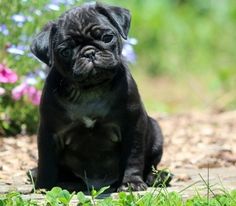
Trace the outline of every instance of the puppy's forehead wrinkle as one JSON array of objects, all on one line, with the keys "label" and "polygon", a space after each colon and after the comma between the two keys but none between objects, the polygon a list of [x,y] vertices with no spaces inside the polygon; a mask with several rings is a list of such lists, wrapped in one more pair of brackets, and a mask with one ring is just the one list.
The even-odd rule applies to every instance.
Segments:
[{"label": "puppy's forehead wrinkle", "polygon": [[90,38],[91,36],[91,31],[95,29],[95,28],[99,28],[98,25],[93,23],[94,24],[89,24],[83,28],[83,33],[85,34],[89,34]]},{"label": "puppy's forehead wrinkle", "polygon": [[109,23],[106,18],[105,19],[102,15],[98,20],[98,15],[100,15],[93,7],[87,6],[89,7],[85,7],[79,8],[77,7],[67,12],[59,18],[58,24],[63,28],[67,28],[69,29],[65,32],[70,35],[77,35],[79,36],[86,35],[86,37],[90,34],[91,30],[98,29],[104,26],[104,27]]}]

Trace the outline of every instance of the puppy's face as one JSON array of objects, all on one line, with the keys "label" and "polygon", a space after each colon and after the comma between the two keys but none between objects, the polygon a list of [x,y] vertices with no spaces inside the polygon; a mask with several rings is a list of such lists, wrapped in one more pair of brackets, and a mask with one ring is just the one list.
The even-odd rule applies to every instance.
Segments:
[{"label": "puppy's face", "polygon": [[129,12],[125,9],[97,4],[95,5],[88,5],[74,8],[61,15],[57,21],[49,23],[40,34],[37,35],[31,47],[32,52],[41,60],[47,64],[53,69],[57,69],[61,75],[68,79],[75,84],[86,86],[91,86],[103,83],[112,79],[116,73],[122,60],[121,56],[122,46],[122,38],[127,38],[130,22],[130,17]]}]

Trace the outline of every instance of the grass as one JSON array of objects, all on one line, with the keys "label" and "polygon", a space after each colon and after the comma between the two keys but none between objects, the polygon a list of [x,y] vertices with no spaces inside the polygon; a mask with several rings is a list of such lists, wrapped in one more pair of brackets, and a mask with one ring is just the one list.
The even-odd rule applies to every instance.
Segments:
[{"label": "grass", "polygon": [[[53,187],[50,191],[38,190],[34,190],[33,196],[26,196],[18,192],[13,191],[6,194],[0,194],[0,206],[70,206],[74,205],[81,206],[236,206],[236,190],[229,191],[225,188],[220,180],[220,189],[213,187],[216,185],[210,185],[209,180],[209,169],[207,179],[207,180],[203,178],[201,174],[199,174],[201,180],[194,183],[177,192],[169,192],[165,185],[166,179],[163,180],[162,187],[158,188],[154,187],[150,190],[146,192],[134,192],[130,190],[129,192],[121,192],[110,195],[104,193],[109,187],[104,187],[99,190],[91,189],[90,195],[86,195],[82,192],[74,193],[76,192],[71,193],[66,190],[59,187]],[[187,189],[192,188],[199,182],[202,182],[204,186],[204,191],[207,195],[202,195],[200,188],[196,189],[195,195],[187,198],[183,196]],[[37,194],[42,195],[40,200],[35,198]],[[159,180],[158,175],[154,185],[156,185]],[[161,176],[161,173],[157,174]]]},{"label": "grass", "polygon": [[[90,192],[90,196],[86,196],[83,192],[74,193],[76,192],[71,193],[66,190],[59,187],[55,187],[50,191],[46,192],[42,190],[37,191],[36,192],[34,188],[34,194],[43,192],[44,194],[43,198],[40,202],[35,200],[34,198],[27,198],[18,192],[9,192],[8,194],[4,194],[0,195],[0,206],[36,206],[40,205],[51,206],[68,206],[72,205],[85,206],[236,206],[236,190],[229,192],[223,185],[221,181],[221,185],[220,194],[215,191],[214,185],[210,185],[209,180],[209,168],[208,171],[207,181],[199,173],[202,183],[205,185],[206,195],[201,195],[196,189],[196,195],[187,199],[183,197],[183,192],[192,187],[197,183],[193,184],[186,187],[178,192],[169,192],[166,186],[169,176],[165,177],[162,182],[162,187],[159,188],[155,187],[151,190],[147,192],[134,192],[130,189],[129,192],[120,192],[116,194],[109,195],[104,193],[110,186],[104,187],[99,190],[92,189]],[[158,184],[160,178],[161,172],[159,172],[155,181],[154,186]],[[165,172],[165,174],[171,174],[166,172]]]},{"label": "grass", "polygon": [[113,197],[97,198],[108,188],[103,188],[99,191],[93,190],[91,192],[91,196],[85,196],[85,194],[81,192],[75,193],[71,193],[58,187],[54,187],[51,191],[46,192],[43,200],[39,202],[33,199],[26,199],[23,195],[18,192],[12,192],[0,196],[0,206],[36,206],[40,205],[51,206],[68,206],[72,205],[89,206],[236,206],[236,190],[228,192],[224,189],[220,195],[212,194],[208,196],[203,196],[197,193],[196,195],[188,199],[184,199],[181,193],[175,192],[168,192],[165,188],[151,192],[147,192],[143,194],[134,193],[131,191],[127,193],[123,192],[118,193],[117,197]]},{"label": "grass", "polygon": [[229,109],[233,109],[233,104],[235,96],[234,94],[234,90],[230,90],[221,89],[219,81],[215,78],[213,74],[209,73],[204,75],[200,75],[196,72],[195,74],[191,73],[184,73],[180,76],[165,75],[153,76],[146,75],[141,71],[140,71],[135,68],[131,68],[132,72],[135,79],[137,83],[139,90],[141,96],[145,106],[149,113],[154,113],[158,112],[165,113],[170,113],[170,114],[183,112],[188,111],[197,111],[195,110],[204,111],[224,111],[226,107]]}]

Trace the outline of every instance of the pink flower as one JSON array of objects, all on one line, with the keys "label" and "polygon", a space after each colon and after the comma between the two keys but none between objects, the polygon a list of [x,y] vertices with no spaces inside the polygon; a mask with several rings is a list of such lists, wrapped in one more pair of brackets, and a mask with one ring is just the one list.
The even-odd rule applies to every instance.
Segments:
[{"label": "pink flower", "polygon": [[0,96],[4,94],[5,93],[5,89],[1,87],[0,88]]},{"label": "pink flower", "polygon": [[25,83],[23,83],[15,87],[12,91],[12,98],[15,100],[19,100],[25,93],[26,95],[27,87],[28,85]]},{"label": "pink flower", "polygon": [[35,105],[39,105],[41,96],[41,90],[37,90],[34,86],[29,85],[25,83],[23,83],[19,85],[12,90],[12,97],[14,100],[18,100],[22,98],[21,97],[25,95],[27,96],[29,101],[33,104]]},{"label": "pink flower", "polygon": [[29,97],[30,100],[32,104],[37,105],[41,104],[40,103],[41,95],[42,95],[42,91],[38,90],[36,91],[34,92],[36,93],[31,94]]},{"label": "pink flower", "polygon": [[15,83],[17,81],[18,77],[16,73],[9,68],[4,65],[5,64],[0,64],[0,83]]},{"label": "pink flower", "polygon": [[32,104],[37,105],[39,105],[41,96],[41,91],[36,89],[35,87],[31,86],[30,85],[27,89],[27,95]]}]

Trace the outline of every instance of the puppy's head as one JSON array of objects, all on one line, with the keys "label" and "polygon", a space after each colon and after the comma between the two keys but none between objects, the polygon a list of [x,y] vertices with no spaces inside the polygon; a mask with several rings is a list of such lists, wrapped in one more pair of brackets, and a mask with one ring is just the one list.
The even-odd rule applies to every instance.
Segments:
[{"label": "puppy's head", "polygon": [[121,52],[122,50],[122,38],[126,39],[129,30],[130,22],[130,15],[128,10],[118,7],[109,6],[96,3],[98,4],[86,5],[74,8],[64,13],[54,22],[49,22],[33,41],[31,49],[34,55],[53,69],[57,69],[60,73],[63,76],[76,84],[90,86],[100,84],[112,79],[116,73],[119,66],[122,62]]}]

